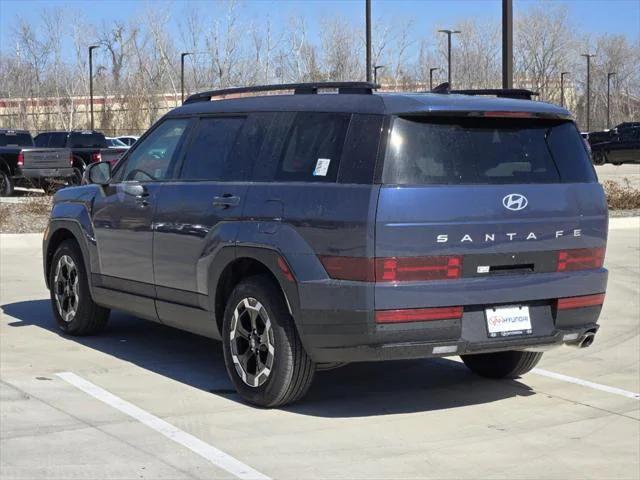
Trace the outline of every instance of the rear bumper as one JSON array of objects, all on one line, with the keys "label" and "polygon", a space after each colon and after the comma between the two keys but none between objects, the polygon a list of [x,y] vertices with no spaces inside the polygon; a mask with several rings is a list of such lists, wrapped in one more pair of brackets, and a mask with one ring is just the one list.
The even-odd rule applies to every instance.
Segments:
[{"label": "rear bumper", "polygon": [[361,362],[412,359],[453,356],[512,350],[529,350],[542,351],[554,347],[565,345],[577,346],[577,342],[585,333],[590,332],[596,333],[599,327],[597,324],[587,324],[579,327],[555,330],[552,335],[518,337],[505,340],[472,341],[461,338],[443,341],[402,342],[386,343],[375,345],[364,345],[348,347],[340,347],[318,348],[312,356],[316,362],[322,363]]},{"label": "rear bumper", "polygon": [[27,178],[71,178],[74,174],[74,169],[70,167],[64,168],[23,168],[18,172],[20,177]]},{"label": "rear bumper", "polygon": [[[446,290],[440,285],[422,285],[421,303],[415,303],[419,285],[396,287],[396,291],[389,295],[384,307],[373,304],[374,286],[353,282],[325,282],[300,285],[300,311],[296,314],[298,327],[305,347],[314,361],[322,363],[391,360],[480,353],[505,350],[542,349],[567,343],[575,343],[586,331],[596,332],[601,306],[561,310],[556,309],[556,299],[606,292],[607,271],[602,269],[568,274],[540,274],[504,277],[481,282],[476,280],[450,282]],[[532,326],[532,334],[505,338],[489,338],[484,308],[508,305],[525,305],[529,307]],[[386,324],[375,324],[375,309],[438,307],[436,306],[464,306],[462,319]]]}]

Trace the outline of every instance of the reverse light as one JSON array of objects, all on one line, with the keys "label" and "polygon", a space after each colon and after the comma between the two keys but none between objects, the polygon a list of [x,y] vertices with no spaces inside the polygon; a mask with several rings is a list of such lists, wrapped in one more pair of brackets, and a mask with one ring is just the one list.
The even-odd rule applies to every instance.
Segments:
[{"label": "reverse light", "polygon": [[375,317],[376,323],[382,324],[440,320],[459,319],[463,316],[463,306],[454,306],[452,307],[441,307],[427,308],[409,309],[387,310],[380,310],[375,312]]},{"label": "reverse light", "polygon": [[602,294],[598,294],[582,296],[562,298],[559,298],[556,305],[558,310],[563,310],[596,306],[600,306],[604,303],[605,295],[603,292]]},{"label": "reverse light", "polygon": [[602,268],[605,254],[605,248],[594,248],[592,249],[580,249],[564,250],[558,252],[557,267],[556,271],[560,272],[567,271],[571,271]]},{"label": "reverse light", "polygon": [[24,165],[24,155],[22,151],[21,150],[18,154],[17,159],[17,166],[22,168]]}]

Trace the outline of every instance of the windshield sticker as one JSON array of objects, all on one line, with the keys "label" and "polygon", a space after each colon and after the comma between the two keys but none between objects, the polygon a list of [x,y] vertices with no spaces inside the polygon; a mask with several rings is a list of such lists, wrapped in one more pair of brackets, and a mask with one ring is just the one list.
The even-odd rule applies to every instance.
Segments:
[{"label": "windshield sticker", "polygon": [[319,158],[317,161],[314,172],[313,171],[313,176],[325,176],[327,175],[331,160],[326,158]]}]

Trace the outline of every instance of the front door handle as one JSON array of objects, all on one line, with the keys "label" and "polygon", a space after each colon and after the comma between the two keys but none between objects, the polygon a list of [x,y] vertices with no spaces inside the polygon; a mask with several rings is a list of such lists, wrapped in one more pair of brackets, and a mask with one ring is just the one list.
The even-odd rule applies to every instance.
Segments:
[{"label": "front door handle", "polygon": [[240,197],[239,197],[229,193],[214,197],[213,202],[213,206],[217,208],[226,209],[233,207],[238,206],[240,202]]}]

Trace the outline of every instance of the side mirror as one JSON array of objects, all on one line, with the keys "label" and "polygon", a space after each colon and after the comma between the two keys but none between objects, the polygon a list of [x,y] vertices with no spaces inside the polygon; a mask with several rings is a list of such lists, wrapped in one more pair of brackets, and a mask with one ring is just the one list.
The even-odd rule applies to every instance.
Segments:
[{"label": "side mirror", "polygon": [[108,162],[98,162],[90,165],[86,170],[85,175],[86,183],[102,185],[107,185],[111,177],[111,164]]}]

